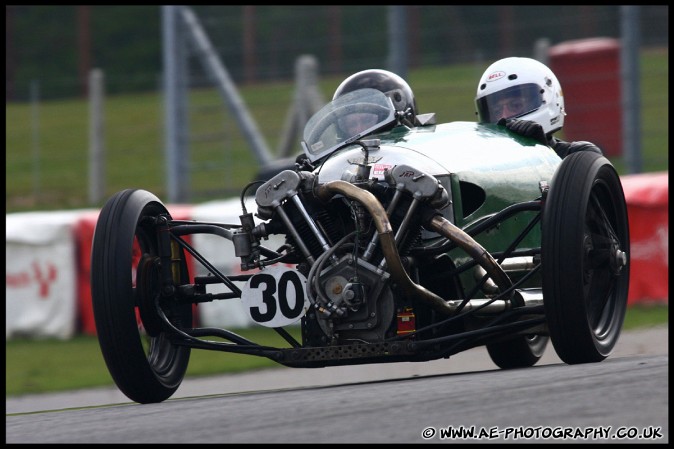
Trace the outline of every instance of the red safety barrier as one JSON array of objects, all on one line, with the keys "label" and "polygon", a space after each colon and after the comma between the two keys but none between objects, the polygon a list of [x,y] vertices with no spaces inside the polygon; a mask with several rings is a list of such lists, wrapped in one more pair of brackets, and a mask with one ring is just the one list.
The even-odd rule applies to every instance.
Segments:
[{"label": "red safety barrier", "polygon": [[668,303],[668,172],[658,172],[633,175],[622,176],[621,181],[624,191],[627,205],[630,230],[631,262],[630,285],[628,296],[628,305],[646,302]]},{"label": "red safety barrier", "polygon": [[607,156],[618,156],[622,154],[622,137],[620,132],[616,132],[615,124],[622,121],[620,70],[620,43],[618,39],[600,37],[566,41],[551,47],[549,51],[549,66],[558,78],[563,90],[566,111],[568,115],[565,119],[563,133],[564,139],[569,141],[580,140],[589,141],[598,145]]},{"label": "red safety barrier", "polygon": [[[77,301],[78,307],[77,313],[78,321],[78,331],[83,334],[96,335],[96,330],[93,313],[90,278],[91,272],[91,251],[94,232],[99,213],[84,214],[75,225],[75,237],[77,248],[77,281],[78,297]],[[186,205],[166,205],[173,219],[180,220],[186,220],[191,219],[192,206]],[[194,262],[192,257],[188,255],[187,260],[190,276],[193,276],[193,266]],[[189,236],[184,239],[191,244]],[[195,320],[197,316],[195,313]]]}]

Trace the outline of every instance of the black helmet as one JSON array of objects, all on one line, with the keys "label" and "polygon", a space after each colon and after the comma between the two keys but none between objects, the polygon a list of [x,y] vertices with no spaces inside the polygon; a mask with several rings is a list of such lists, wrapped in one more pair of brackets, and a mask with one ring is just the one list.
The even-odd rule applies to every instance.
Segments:
[{"label": "black helmet", "polygon": [[414,123],[417,112],[417,107],[415,98],[411,88],[403,78],[392,72],[386,70],[376,69],[368,69],[356,73],[348,77],[338,86],[333,96],[333,100],[349,92],[364,88],[372,88],[380,91],[384,93],[391,99],[396,111],[401,112],[409,111],[410,115],[406,117],[410,123]]}]

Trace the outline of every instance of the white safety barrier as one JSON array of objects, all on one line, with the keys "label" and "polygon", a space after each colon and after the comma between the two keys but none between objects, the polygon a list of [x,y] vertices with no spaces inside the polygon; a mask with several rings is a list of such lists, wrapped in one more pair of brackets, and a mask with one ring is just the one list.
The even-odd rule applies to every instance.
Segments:
[{"label": "white safety barrier", "polygon": [[76,287],[77,264],[73,231],[74,225],[82,214],[86,212],[81,210],[64,212],[37,212],[6,214],[6,339],[19,336],[34,337],[51,337],[65,339],[72,337],[76,331],[77,292]]}]

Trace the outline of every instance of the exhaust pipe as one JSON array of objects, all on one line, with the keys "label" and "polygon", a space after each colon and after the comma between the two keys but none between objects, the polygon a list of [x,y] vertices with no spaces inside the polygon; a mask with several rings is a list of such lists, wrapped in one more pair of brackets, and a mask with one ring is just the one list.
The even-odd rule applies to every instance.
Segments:
[{"label": "exhaust pipe", "polygon": [[465,232],[440,215],[434,215],[430,221],[429,226],[431,229],[451,240],[469,254],[490,276],[499,287],[500,291],[504,291],[512,286],[510,279],[489,252]]},{"label": "exhaust pipe", "polygon": [[[439,312],[449,315],[456,310],[461,301],[448,302],[434,293],[415,283],[410,279],[400,259],[391,225],[385,210],[373,194],[346,181],[336,180],[317,186],[315,192],[317,197],[326,202],[333,196],[339,193],[350,199],[360,202],[368,211],[372,217],[375,224],[386,263],[392,278],[407,295],[418,298],[426,302]],[[430,227],[437,232],[453,241],[471,255],[490,275],[503,291],[512,286],[509,278],[489,253],[466,233],[439,215],[435,215],[431,220]],[[507,303],[503,301],[503,308]]]},{"label": "exhaust pipe", "polygon": [[[543,296],[542,289],[538,288],[528,288],[524,289],[515,289],[513,293],[512,301],[498,300],[490,303],[491,299],[471,299],[462,310],[464,311],[479,310],[480,313],[489,314],[496,314],[513,308],[512,304],[525,307],[531,307],[543,305]],[[458,308],[462,300],[449,300],[448,303],[454,309]]]},{"label": "exhaust pipe", "polygon": [[[530,270],[534,268],[537,264],[535,258],[530,256],[521,256],[519,257],[513,257],[505,259],[500,265],[505,273],[512,272]],[[484,291],[488,294],[494,294],[498,292],[499,288],[491,278],[487,278],[483,286]],[[487,273],[483,267],[478,265],[474,270],[474,276],[476,281],[480,281]]]}]

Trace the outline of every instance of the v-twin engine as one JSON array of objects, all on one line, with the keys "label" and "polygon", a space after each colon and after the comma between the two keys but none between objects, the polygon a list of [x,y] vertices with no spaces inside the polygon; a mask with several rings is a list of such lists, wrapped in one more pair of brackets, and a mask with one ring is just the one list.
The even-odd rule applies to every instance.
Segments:
[{"label": "v-twin engine", "polygon": [[369,167],[361,163],[357,173],[345,172],[343,178],[321,184],[317,183],[317,175],[311,172],[285,170],[259,187],[255,198],[258,206],[257,217],[265,222],[255,226],[251,214],[243,214],[241,231],[234,235],[233,242],[243,270],[260,267],[259,241],[271,234],[286,234],[283,255],[275,261],[296,264],[296,269],[307,276],[306,293],[312,306],[306,317],[306,325],[320,328],[327,343],[361,340],[370,342],[379,341],[396,333],[395,316],[408,305],[419,301],[444,314],[451,314],[455,306],[412,280],[410,274],[414,277],[414,261],[400,254],[420,237],[422,227],[451,239],[470,253],[501,288],[509,286],[509,281],[499,266],[483,248],[438,212],[449,204],[449,194],[436,178],[403,164],[386,171],[383,182],[369,177]]}]

